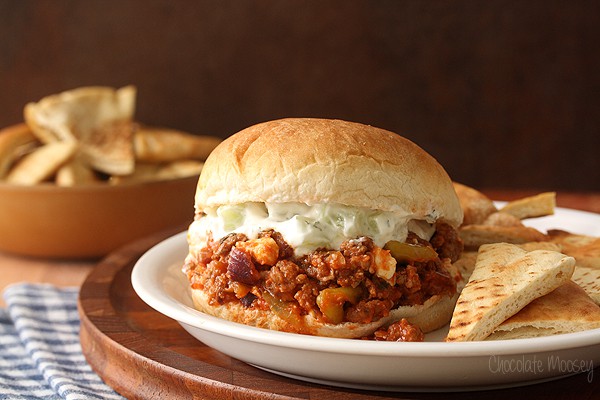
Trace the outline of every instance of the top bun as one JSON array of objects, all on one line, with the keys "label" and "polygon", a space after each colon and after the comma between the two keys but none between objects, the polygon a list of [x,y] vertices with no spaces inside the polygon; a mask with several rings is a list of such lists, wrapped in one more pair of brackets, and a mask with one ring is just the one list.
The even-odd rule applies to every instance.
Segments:
[{"label": "top bun", "polygon": [[249,127],[230,137],[215,148],[206,161],[199,179],[195,200],[196,209],[200,212],[209,207],[250,202],[280,203],[285,202],[299,202],[307,204],[329,203],[410,214],[418,219],[441,220],[455,227],[462,223],[463,213],[450,178],[438,162],[414,143],[392,132],[362,124],[337,120],[302,118],[288,118],[262,123]]}]

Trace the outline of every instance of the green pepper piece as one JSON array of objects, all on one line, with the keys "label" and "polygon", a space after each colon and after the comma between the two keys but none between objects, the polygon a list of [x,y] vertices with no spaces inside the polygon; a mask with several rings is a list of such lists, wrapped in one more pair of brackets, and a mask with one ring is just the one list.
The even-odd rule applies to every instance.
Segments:
[{"label": "green pepper piece", "polygon": [[384,249],[389,250],[391,255],[399,262],[422,262],[436,259],[438,255],[434,249],[425,245],[418,245],[400,242],[393,240],[389,240],[384,247]]},{"label": "green pepper piece", "polygon": [[295,310],[292,304],[279,299],[269,293],[270,292],[265,291],[262,293],[264,299],[270,306],[272,311],[280,318],[294,326],[298,327],[302,327],[303,324],[300,316]]},{"label": "green pepper piece", "polygon": [[344,303],[349,302],[356,305],[362,292],[360,288],[346,287],[340,287],[336,288],[328,288],[321,291],[317,297],[316,301],[319,308],[330,323],[337,324],[341,323],[344,318]]}]

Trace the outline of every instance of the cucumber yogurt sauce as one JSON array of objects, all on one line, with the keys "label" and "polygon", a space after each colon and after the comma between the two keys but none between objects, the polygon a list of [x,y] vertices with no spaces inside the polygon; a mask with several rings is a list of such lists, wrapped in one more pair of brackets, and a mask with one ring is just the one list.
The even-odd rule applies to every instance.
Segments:
[{"label": "cucumber yogurt sauce", "polygon": [[191,244],[200,245],[207,242],[207,233],[212,232],[213,239],[219,239],[231,233],[243,233],[250,239],[256,238],[260,231],[271,229],[281,233],[288,244],[294,248],[296,256],[304,255],[318,248],[338,249],[343,241],[363,236],[370,237],[378,247],[382,247],[390,240],[405,241],[409,231],[413,232],[423,239],[429,240],[435,231],[435,227],[428,221],[413,219],[413,215],[398,212],[380,211],[337,204],[319,204],[309,205],[302,203],[262,203],[255,202],[232,205],[225,205],[205,210],[205,215],[195,220],[190,226],[188,238]]}]

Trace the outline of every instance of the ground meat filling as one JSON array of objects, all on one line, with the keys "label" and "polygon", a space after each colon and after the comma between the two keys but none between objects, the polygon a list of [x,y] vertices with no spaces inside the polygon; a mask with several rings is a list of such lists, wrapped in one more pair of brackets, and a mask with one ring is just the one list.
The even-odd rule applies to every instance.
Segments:
[{"label": "ground meat filling", "polygon": [[[456,291],[455,281],[448,271],[449,264],[457,259],[462,249],[462,244],[455,230],[447,224],[438,224],[430,243],[410,233],[406,242],[411,244],[432,247],[440,256],[431,260],[392,260],[389,251],[377,247],[370,238],[363,237],[345,241],[338,250],[318,249],[304,256],[294,258],[293,249],[285,241],[280,233],[270,230],[262,232],[256,239],[248,239],[244,234],[231,234],[219,240],[209,240],[206,247],[200,250],[195,258],[187,260],[184,270],[187,274],[192,288],[204,290],[213,305],[239,301],[244,307],[268,308],[270,303],[266,299],[287,305],[301,315],[310,314],[322,322],[333,323],[347,322],[368,323],[386,316],[392,309],[402,305],[422,304],[433,295],[453,295]],[[380,272],[391,260],[396,269],[387,274]],[[412,333],[402,334],[395,332],[390,337],[404,336],[417,337]]]},{"label": "ground meat filling", "polygon": [[374,332],[372,336],[364,339],[380,341],[409,342],[422,342],[424,339],[424,335],[420,328],[404,319],[395,322],[386,328],[380,329]]}]

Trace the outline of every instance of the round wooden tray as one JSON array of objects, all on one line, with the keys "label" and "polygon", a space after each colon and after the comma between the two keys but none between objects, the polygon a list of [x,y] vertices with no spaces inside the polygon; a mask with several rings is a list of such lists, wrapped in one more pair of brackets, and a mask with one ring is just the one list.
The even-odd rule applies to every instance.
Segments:
[{"label": "round wooden tray", "polygon": [[279,376],[256,368],[211,349],[191,336],[175,321],[153,310],[139,299],[131,285],[130,276],[133,265],[144,252],[163,239],[178,231],[174,230],[143,239],[119,250],[102,260],[87,278],[81,288],[79,303],[81,322],[80,337],[84,355],[94,370],[112,387],[127,398],[152,399],[355,399],[365,400],[409,398],[430,399],[466,399],[526,397],[531,399],[562,398],[593,399],[600,393],[600,372],[597,368],[591,382],[589,373],[540,384],[510,389],[461,393],[398,393],[355,390],[308,383]]}]

